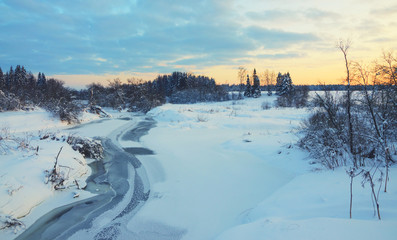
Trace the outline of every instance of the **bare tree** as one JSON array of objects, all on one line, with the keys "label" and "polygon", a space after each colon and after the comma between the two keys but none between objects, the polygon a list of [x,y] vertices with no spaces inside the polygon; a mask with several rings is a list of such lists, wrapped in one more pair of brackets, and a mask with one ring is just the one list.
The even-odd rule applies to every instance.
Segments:
[{"label": "bare tree", "polygon": [[244,89],[244,82],[246,78],[247,73],[247,69],[245,67],[241,66],[238,69],[238,79],[240,83],[239,86],[239,92],[238,99],[242,99],[243,97],[242,98],[242,93]]},{"label": "bare tree", "polygon": [[357,159],[355,155],[353,139],[353,130],[352,119],[351,108],[352,104],[351,95],[351,86],[350,71],[349,66],[350,68],[350,63],[347,58],[347,54],[351,44],[352,43],[348,40],[344,41],[340,40],[337,46],[343,54],[345,62],[346,72],[346,79],[347,89],[346,110],[348,118],[347,120],[348,122],[348,142],[351,154],[353,155],[353,161],[354,165],[357,169],[358,166],[357,161]]},{"label": "bare tree", "polygon": [[271,70],[266,69],[263,74],[263,78],[265,82],[264,84],[267,86],[268,95],[271,96],[272,94],[272,89],[271,89],[274,84],[276,77],[276,75],[274,71],[269,71]]},{"label": "bare tree", "polygon": [[394,54],[393,51],[388,51],[390,52],[384,52],[383,55],[383,60],[384,60],[386,64],[383,68],[385,72],[389,77],[389,83],[387,84],[393,85],[397,85],[397,73],[396,66],[397,60],[395,56],[394,58]]},{"label": "bare tree", "polygon": [[390,147],[388,143],[388,138],[385,124],[387,124],[386,118],[381,115],[385,115],[375,109],[383,109],[388,107],[386,106],[381,106],[385,104],[383,100],[377,101],[376,97],[380,93],[375,89],[370,92],[368,89],[370,78],[372,78],[372,83],[378,82],[377,77],[378,75],[376,71],[369,71],[359,63],[355,63],[354,68],[361,85],[363,86],[364,103],[367,111],[370,117],[371,125],[374,131],[374,136],[370,136],[373,140],[375,142],[379,145],[383,152],[384,159],[386,171],[386,175],[384,192],[388,191],[387,190],[387,184],[388,180],[389,166],[393,161],[390,151]]}]

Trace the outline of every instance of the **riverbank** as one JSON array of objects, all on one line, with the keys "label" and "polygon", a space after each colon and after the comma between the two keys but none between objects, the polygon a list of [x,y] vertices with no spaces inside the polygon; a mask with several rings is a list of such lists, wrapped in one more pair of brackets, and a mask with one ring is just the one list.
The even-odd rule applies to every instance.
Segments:
[{"label": "riverbank", "polygon": [[[139,160],[123,150],[119,143],[125,131],[131,131],[138,122],[145,118],[140,115],[115,112],[115,117],[111,119],[100,119],[79,125],[71,127],[66,126],[55,123],[51,125],[47,124],[45,131],[49,132],[62,130],[61,131],[72,135],[76,135],[92,137],[101,137],[104,145],[107,157],[102,161],[92,161],[90,165],[93,173],[88,177],[87,182],[86,191],[73,191],[67,190],[59,191],[55,191],[54,195],[32,209],[28,215],[20,219],[27,228],[23,233],[4,230],[0,232],[1,238],[10,239],[17,237],[19,233],[18,239],[30,239],[34,237],[42,239],[53,239],[56,235],[59,239],[63,239],[72,234],[77,229],[90,227],[90,221],[108,209],[112,208],[123,200],[126,194],[137,192],[134,186],[139,178],[138,184],[143,185],[136,189],[144,190],[146,195],[148,190],[148,182],[144,176],[146,172],[141,168],[135,171],[134,166],[140,165]],[[35,124],[35,129],[40,129],[38,121],[33,121]],[[12,113],[6,113],[10,115],[12,121]],[[29,113],[23,113],[24,116],[29,115]],[[73,198],[76,194],[80,197]],[[125,167],[130,164],[132,167]],[[140,200],[146,198],[142,196]]]}]

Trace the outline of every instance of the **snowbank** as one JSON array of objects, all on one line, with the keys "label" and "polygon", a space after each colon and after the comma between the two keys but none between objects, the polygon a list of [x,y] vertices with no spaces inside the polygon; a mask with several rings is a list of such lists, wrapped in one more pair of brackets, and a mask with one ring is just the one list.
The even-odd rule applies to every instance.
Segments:
[{"label": "snowbank", "polygon": [[[85,179],[89,174],[89,169],[83,156],[72,149],[67,143],[63,142],[48,140],[31,140],[29,146],[34,147],[21,150],[17,148],[12,147],[9,154],[1,156],[0,167],[0,214],[7,215],[20,219],[30,213],[31,209],[55,194],[54,186],[46,180],[46,173],[54,168],[55,159],[62,146],[62,150],[58,159],[58,171],[65,179],[63,186],[77,190],[76,180],[80,187],[85,187]],[[3,147],[9,143],[2,143]],[[39,146],[39,152],[35,151]]]},{"label": "snowbank", "polygon": [[[7,238],[13,237],[12,228],[31,224],[40,214],[35,213],[35,217],[30,216],[31,211],[44,202],[49,206],[55,207],[72,202],[74,197],[78,195],[82,197],[92,195],[79,190],[86,185],[86,179],[90,174],[91,170],[88,166],[84,157],[67,143],[68,133],[62,133],[61,130],[67,128],[66,124],[55,118],[49,113],[39,108],[32,111],[0,112],[0,219],[0,228],[4,227],[6,222],[17,219],[21,220],[21,226],[12,226],[10,230],[1,230],[0,236]],[[58,187],[66,190],[55,190],[54,185],[48,178],[54,167],[58,152],[59,154],[56,170],[62,182]],[[56,201],[58,205],[50,203],[51,199]],[[41,212],[42,214],[51,209],[49,208]]]}]

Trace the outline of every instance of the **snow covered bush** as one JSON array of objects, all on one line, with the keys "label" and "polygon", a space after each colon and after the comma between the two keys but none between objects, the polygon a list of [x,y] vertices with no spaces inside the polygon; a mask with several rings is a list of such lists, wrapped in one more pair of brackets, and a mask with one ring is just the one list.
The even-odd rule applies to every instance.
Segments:
[{"label": "snow covered bush", "polygon": [[95,114],[102,118],[107,118],[112,116],[109,114],[100,107],[101,106],[95,105],[90,105],[84,109],[84,111]]},{"label": "snow covered bush", "polygon": [[12,229],[14,233],[17,233],[20,229],[24,229],[25,227],[25,226],[22,222],[17,219],[13,218],[13,217],[8,215],[4,215],[0,214],[0,230],[7,229]]},{"label": "snow covered bush", "polygon": [[295,88],[289,92],[284,94],[277,97],[276,104],[277,107],[292,107],[299,108],[306,107],[308,104],[309,88],[306,86],[301,86]]},{"label": "snow covered bush", "polygon": [[30,145],[31,137],[33,137],[28,134],[26,134],[22,137],[17,137],[12,135],[9,128],[6,127],[0,130],[0,155],[6,155],[10,153],[14,150],[18,149],[16,150],[27,151],[35,149]]},{"label": "snow covered bush", "polygon": [[21,105],[20,101],[19,100],[14,94],[10,93],[7,94],[0,90],[0,112],[5,111],[12,111],[20,109]]},{"label": "snow covered bush", "polygon": [[327,168],[332,169],[346,164],[346,154],[343,134],[339,129],[333,126],[334,121],[340,122],[339,115],[330,117],[326,112],[317,112],[313,114],[306,120],[302,123],[302,127],[304,136],[299,141],[299,146],[304,149],[309,151],[312,157],[316,159]]},{"label": "snow covered bush", "polygon": [[[344,94],[340,95],[326,91],[321,97],[318,93],[312,102],[313,107],[313,112],[309,118],[302,125],[302,131],[304,136],[300,139],[299,143],[301,147],[308,150],[312,156],[328,168],[332,169],[337,167],[351,164],[357,167],[362,166],[373,161],[371,152],[377,148],[377,144],[369,139],[367,134],[372,132],[370,124],[365,119],[365,114],[360,110],[360,106],[356,104],[352,105],[351,117],[352,135],[349,134],[349,127],[346,109],[346,99]],[[350,146],[350,137],[354,144]],[[351,102],[358,102],[356,100]]]},{"label": "snow covered bush", "polygon": [[214,89],[207,90],[197,89],[189,89],[176,92],[172,94],[169,98],[169,102],[172,103],[178,104],[193,103],[201,102],[220,101],[224,101],[229,100],[229,94],[221,88],[216,88]]},{"label": "snow covered bush", "polygon": [[377,100],[372,98],[367,100],[362,96],[363,92],[357,93],[352,101],[351,112],[351,136],[349,133],[349,127],[346,109],[346,100],[345,96],[338,96],[329,92],[324,92],[323,96],[317,95],[312,102],[314,107],[311,115],[302,125],[302,130],[303,136],[299,142],[301,147],[310,151],[311,155],[328,168],[333,168],[346,165],[354,165],[355,167],[372,166],[374,162],[380,161],[383,162],[382,166],[395,162],[390,154],[390,151],[396,143],[397,128],[394,122],[393,118],[388,118],[397,112],[390,107],[387,113],[383,112],[385,106],[376,104]]},{"label": "snow covered bush", "polygon": [[271,108],[271,104],[269,102],[265,101],[264,101],[261,106],[261,107],[263,110],[267,110]]},{"label": "snow covered bush", "polygon": [[69,124],[75,123],[79,123],[79,114],[80,116],[82,110],[80,106],[76,102],[63,99],[58,100],[54,99],[55,100],[49,101],[47,102],[45,106],[46,109],[54,114],[54,115],[59,117],[61,121],[65,121]]},{"label": "snow covered bush", "polygon": [[207,122],[208,120],[209,119],[205,116],[200,114],[198,115],[197,116],[197,122]]},{"label": "snow covered bush", "polygon": [[95,140],[85,137],[73,136],[73,135],[68,137],[67,142],[70,146],[71,145],[74,150],[80,152],[84,157],[98,160],[103,158],[104,150],[100,140]]}]

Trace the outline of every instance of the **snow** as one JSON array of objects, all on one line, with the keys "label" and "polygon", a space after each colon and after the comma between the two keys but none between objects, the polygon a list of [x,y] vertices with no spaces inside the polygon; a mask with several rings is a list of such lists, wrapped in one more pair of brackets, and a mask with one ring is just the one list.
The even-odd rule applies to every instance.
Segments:
[{"label": "snow", "polygon": [[[54,118],[51,114],[38,107],[33,111],[0,112],[0,220],[4,221],[7,216],[21,221],[24,225],[22,229],[28,227],[44,214],[57,207],[92,196],[91,193],[78,189],[76,180],[80,188],[85,187],[87,178],[91,172],[86,160],[79,152],[73,150],[66,140],[69,135],[92,136],[106,136],[126,122],[118,119],[111,120],[101,119],[96,115],[88,113],[82,113],[81,123],[97,122],[96,127],[86,124],[71,126]],[[53,184],[49,182],[47,176],[54,166],[56,157],[62,147],[58,160],[57,170],[66,180],[64,184],[65,190],[54,190]],[[15,237],[13,229],[0,230],[0,239],[8,239]],[[131,113],[119,112],[114,112],[115,117],[131,117]],[[21,233],[15,229],[15,233]],[[74,198],[77,194],[80,197]]]},{"label": "snow", "polygon": [[226,239],[230,240],[237,239],[253,240],[260,239],[282,240],[287,239],[321,239],[325,240],[344,239],[395,239],[396,233],[395,226],[395,222],[383,222],[356,220],[329,218],[316,218],[314,219],[305,219],[300,221],[296,221],[283,219],[262,219],[249,224],[240,225],[222,234],[218,239]]},{"label": "snow", "polygon": [[[311,164],[310,156],[295,145],[299,135],[298,128],[302,119],[309,115],[308,109],[282,108],[261,109],[262,102],[273,102],[275,97],[263,96],[257,99],[246,99],[242,101],[185,105],[163,105],[147,113],[157,121],[157,126],[141,139],[140,144],[154,151],[156,156],[138,156],[148,173],[151,189],[151,194],[149,200],[127,225],[129,231],[143,239],[244,239],[295,239],[387,239],[395,239],[396,231],[397,210],[394,206],[397,199],[397,182],[391,179],[388,193],[380,193],[382,221],[377,221],[373,210],[369,185],[362,189],[360,177],[354,180],[353,219],[349,220],[349,179],[343,168],[333,171],[325,170],[320,166]],[[397,172],[393,167],[389,176],[395,176]]]},{"label": "snow", "polygon": [[51,129],[60,128],[66,126],[66,124],[52,117],[51,113],[48,112],[40,108],[36,108],[35,111],[26,111],[4,112],[0,112],[0,129],[7,128],[13,133],[21,133],[37,131],[42,131],[47,129]]},{"label": "snow", "polygon": [[275,97],[263,97],[258,99],[248,99],[243,101],[186,105],[175,105],[167,104],[148,112],[159,123],[141,141],[142,145],[154,151],[156,155],[139,157],[148,174],[151,185],[151,196],[149,200],[128,225],[130,231],[134,231],[139,225],[142,232],[146,231],[140,221],[164,224],[184,231],[183,239],[213,239],[223,230],[239,224],[249,209],[254,207],[265,198],[290,181],[296,174],[308,168],[307,160],[297,161],[285,167],[295,153],[303,158],[308,154],[289,148],[295,140],[294,129],[307,114],[305,109],[281,109],[261,110],[263,100],[272,101]]},{"label": "snow", "polygon": [[[298,175],[287,184],[268,197],[249,212],[245,218],[244,223],[225,232],[218,239],[242,239],[238,236],[247,236],[243,239],[261,239],[261,236],[266,236],[272,239],[322,239],[395,239],[397,232],[396,227],[397,211],[395,205],[397,194],[396,181],[391,181],[387,193],[380,192],[380,202],[382,221],[378,221],[374,215],[369,186],[361,187],[361,178],[354,179],[353,196],[353,219],[349,220],[349,179],[343,168],[333,171],[317,171]],[[391,176],[395,176],[397,169],[392,169]]]},{"label": "snow", "polygon": [[[0,157],[0,210],[3,215],[21,216],[29,214],[21,220],[28,226],[44,213],[73,200],[74,189],[70,191],[53,191],[50,185],[45,185],[45,171],[53,167],[55,156],[63,145],[60,161],[76,170],[71,174],[81,182],[88,176],[87,167],[79,167],[84,160],[63,141],[39,140],[37,135],[48,132],[60,135],[64,133],[92,137],[100,136],[116,139],[121,147],[143,147],[154,151],[155,155],[142,155],[138,157],[147,173],[150,184],[150,197],[132,218],[126,219],[120,236],[132,236],[138,239],[216,239],[220,240],[251,239],[394,239],[397,234],[397,179],[397,168],[391,167],[387,194],[380,190],[379,199],[382,220],[378,221],[374,213],[369,184],[361,186],[362,178],[354,178],[353,197],[353,219],[349,219],[349,178],[344,167],[332,171],[313,164],[309,154],[296,146],[301,121],[309,115],[308,109],[280,108],[261,109],[263,101],[272,104],[276,97],[264,94],[261,98],[215,103],[187,104],[166,104],[150,111],[147,115],[158,123],[139,142],[125,141],[119,138],[125,129],[130,129],[140,120],[130,113],[111,111],[113,119],[100,119],[93,115],[85,114],[83,124],[70,127],[56,120],[40,109],[28,113],[24,112],[0,113],[0,128],[5,127],[10,134],[21,139],[31,135],[29,145],[33,149],[19,149],[20,141],[7,140],[8,147]],[[94,221],[96,227],[105,226],[117,213],[116,208],[110,210]],[[0,238],[8,239],[14,237],[1,231]],[[36,145],[40,145],[39,155],[34,151]],[[85,198],[87,193],[81,191],[80,198]],[[134,169],[129,169],[131,177]],[[134,119],[126,123],[125,119]],[[73,182],[68,185],[73,188]]]},{"label": "snow", "polygon": [[69,145],[64,142],[34,140],[30,144],[34,146],[41,146],[38,154],[33,150],[16,151],[15,153],[3,156],[0,165],[1,198],[0,203],[1,214],[10,215],[17,219],[25,216],[30,212],[33,207],[38,205],[47,198],[51,197],[54,193],[53,187],[51,183],[45,184],[46,180],[45,171],[49,171],[53,168],[58,151],[63,147],[62,151],[59,156],[58,163],[58,167],[61,174],[68,178],[64,183],[65,187],[76,188],[75,179],[79,182],[80,187],[85,187],[85,175],[89,175],[90,171],[83,157],[79,153],[74,151]]}]

